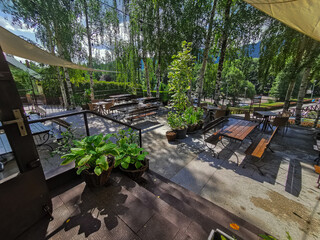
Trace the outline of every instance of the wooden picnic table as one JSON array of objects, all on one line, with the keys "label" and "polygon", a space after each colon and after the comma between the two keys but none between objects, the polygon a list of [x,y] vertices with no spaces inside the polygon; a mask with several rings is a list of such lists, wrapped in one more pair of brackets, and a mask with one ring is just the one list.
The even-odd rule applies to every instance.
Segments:
[{"label": "wooden picnic table", "polygon": [[[36,137],[40,140],[39,141],[37,145],[40,146],[44,144],[48,141],[49,137],[50,128],[39,122],[35,123],[29,124],[30,129],[33,136],[38,136]],[[13,152],[12,151],[12,150],[6,135],[5,133],[0,133],[0,155],[1,155]],[[1,126],[1,122],[0,124]]]},{"label": "wooden picnic table", "polygon": [[125,100],[129,99],[135,95],[129,94],[120,94],[118,95],[112,95],[108,97],[115,100]]},{"label": "wooden picnic table", "polygon": [[103,114],[104,111],[103,106],[108,103],[104,101],[100,101],[98,102],[92,103],[93,105],[97,107],[99,113]]},{"label": "wooden picnic table", "polygon": [[221,135],[225,137],[226,137],[237,140],[242,141],[255,129],[255,127],[259,125],[258,123],[250,121],[244,120],[237,120],[237,121],[221,131],[220,134]]},{"label": "wooden picnic table", "polygon": [[263,119],[263,124],[262,131],[265,131],[268,125],[269,125],[269,121],[270,117],[275,116],[279,115],[278,114],[271,111],[255,111],[255,113],[261,116],[264,120]]}]

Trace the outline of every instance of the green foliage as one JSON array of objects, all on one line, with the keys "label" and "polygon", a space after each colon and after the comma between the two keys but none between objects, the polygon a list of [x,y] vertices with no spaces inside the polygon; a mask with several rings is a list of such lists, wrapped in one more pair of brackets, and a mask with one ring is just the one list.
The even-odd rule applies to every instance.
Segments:
[{"label": "green foliage", "polygon": [[190,106],[185,111],[183,115],[183,117],[187,125],[195,125],[201,122],[202,120],[204,112],[203,109],[199,108],[195,109],[194,107]]},{"label": "green foliage", "polygon": [[169,67],[170,71],[168,75],[169,79],[169,90],[172,95],[173,106],[179,113],[185,110],[189,103],[187,95],[187,91],[190,89],[189,84],[193,79],[193,73],[194,61],[195,57],[191,55],[191,43],[187,43],[185,40],[182,44],[182,51],[178,52],[178,54],[172,57],[173,61]]},{"label": "green foliage", "polygon": [[113,135],[116,139],[116,142],[118,142],[122,139],[128,144],[139,144],[139,137],[137,133],[137,132],[130,128],[128,129],[122,129],[118,131],[119,132]]},{"label": "green foliage", "polygon": [[[259,236],[264,240],[278,240],[278,239],[270,235],[268,235],[260,234]],[[291,236],[290,236],[289,232],[286,232],[287,240],[292,240]]]},{"label": "green foliage", "polygon": [[119,151],[119,155],[115,157],[115,167],[121,165],[124,169],[128,169],[130,165],[136,167],[134,168],[138,169],[144,166],[142,162],[146,159],[145,158],[149,153],[143,150],[145,149],[138,147],[139,139],[138,135],[137,135],[133,129],[130,128],[126,130],[121,130],[116,134],[112,135],[116,138],[117,150]]},{"label": "green foliage", "polygon": [[[280,100],[280,101],[284,101],[285,99],[288,87],[291,80],[292,75],[292,71],[294,71],[294,67],[291,61],[285,65],[284,69],[279,72],[276,77],[274,83],[273,81],[272,87],[270,90],[270,95]],[[296,77],[299,81],[297,81],[296,86],[293,93],[293,97],[296,97],[297,95],[299,85],[300,81],[298,74]]]},{"label": "green foliage", "polygon": [[221,89],[224,94],[229,96],[232,97],[233,103],[234,105],[236,101],[236,100],[240,95],[244,97],[244,93],[246,93],[246,97],[251,98],[255,95],[255,88],[253,84],[245,79],[243,72],[231,63],[229,66],[225,67],[222,74],[223,76],[223,84]]},{"label": "green foliage", "polygon": [[108,170],[109,166],[107,159],[107,155],[112,155],[116,157],[119,153],[117,149],[117,145],[111,142],[109,139],[112,135],[110,134],[103,136],[103,133],[98,135],[94,135],[83,138],[81,141],[73,141],[75,148],[70,149],[71,153],[66,154],[60,157],[64,159],[61,165],[65,165],[71,163],[73,160],[77,169],[78,167],[77,174],[79,174],[84,170],[93,170],[96,175],[98,176],[104,171]]},{"label": "green foliage", "polygon": [[173,130],[181,130],[186,128],[187,126],[184,116],[182,114],[174,112],[169,112],[168,115],[167,120],[169,125],[172,129]]},{"label": "green foliage", "polygon": [[71,149],[72,148],[74,147],[74,143],[73,143],[76,139],[74,131],[70,130],[68,130],[66,131],[61,133],[62,139],[59,141],[57,141],[58,147],[51,152],[51,156],[58,155],[64,155],[69,153]]}]

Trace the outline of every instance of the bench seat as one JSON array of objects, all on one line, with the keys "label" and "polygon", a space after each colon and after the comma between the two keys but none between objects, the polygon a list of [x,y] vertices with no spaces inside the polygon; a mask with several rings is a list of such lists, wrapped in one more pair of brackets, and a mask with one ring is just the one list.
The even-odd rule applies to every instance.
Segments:
[{"label": "bench seat", "polygon": [[147,113],[142,113],[142,114],[130,117],[127,118],[127,120],[134,121],[132,120],[139,119],[145,117],[152,116],[158,114],[155,112],[149,112]]},{"label": "bench seat", "polygon": [[245,154],[253,157],[260,158],[260,160],[263,156],[267,148],[269,148],[269,146],[274,136],[278,129],[278,126],[273,132],[271,136],[269,135],[262,135],[253,141],[250,146],[246,149]]}]

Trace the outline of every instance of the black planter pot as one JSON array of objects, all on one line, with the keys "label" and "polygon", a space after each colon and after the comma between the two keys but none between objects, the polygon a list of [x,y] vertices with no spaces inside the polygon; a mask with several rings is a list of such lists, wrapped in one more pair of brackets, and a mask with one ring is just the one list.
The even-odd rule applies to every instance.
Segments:
[{"label": "black planter pot", "polygon": [[107,171],[103,171],[100,176],[98,176],[92,171],[85,170],[81,172],[81,175],[84,179],[88,187],[92,188],[105,185],[109,178],[112,170],[114,166],[114,158],[112,157],[107,157],[108,159],[109,167]]},{"label": "black planter pot", "polygon": [[139,169],[135,169],[135,167],[133,166],[129,166],[129,168],[127,169],[122,168],[121,165],[119,166],[121,170],[122,171],[130,178],[133,180],[137,180],[142,176],[145,171],[149,169],[149,159],[145,159],[143,167]]},{"label": "black planter pot", "polygon": [[186,138],[187,128],[186,128],[182,130],[175,130],[177,134],[176,138],[178,139],[182,139]]},{"label": "black planter pot", "polygon": [[193,132],[195,132],[197,129],[197,125],[188,125],[187,131],[188,133]]}]

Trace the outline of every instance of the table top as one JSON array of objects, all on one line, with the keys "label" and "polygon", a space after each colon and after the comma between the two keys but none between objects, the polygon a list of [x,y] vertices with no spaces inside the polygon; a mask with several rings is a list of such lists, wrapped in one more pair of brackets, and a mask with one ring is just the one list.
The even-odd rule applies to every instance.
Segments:
[{"label": "table top", "polygon": [[237,120],[237,121],[229,126],[225,129],[220,132],[220,135],[238,140],[243,141],[254,129],[258,124],[258,123],[250,121],[244,120]]},{"label": "table top", "polygon": [[112,95],[108,97],[110,98],[117,98],[130,97],[133,95],[131,94],[121,94],[117,95]]},{"label": "table top", "polygon": [[204,106],[202,107],[208,110],[219,110],[220,108],[216,106],[208,105],[209,106]]},{"label": "table top", "polygon": [[107,104],[108,102],[101,101],[99,102],[92,103],[93,105],[97,105],[98,106]]},{"label": "table top", "polygon": [[275,113],[271,111],[258,111],[254,112],[257,113],[262,116],[265,117],[273,116],[277,116],[278,114],[279,113]]}]

